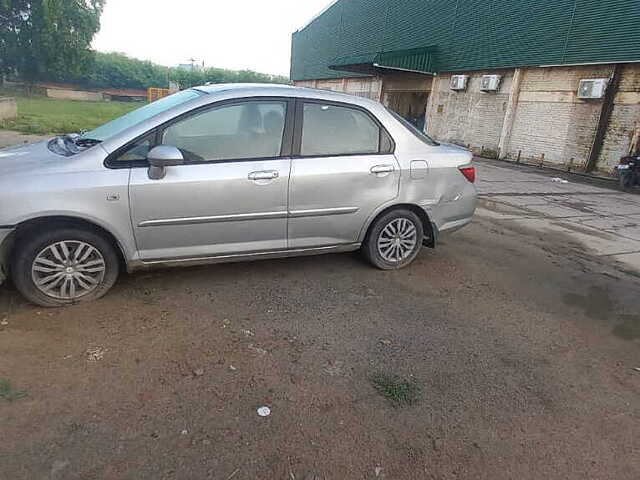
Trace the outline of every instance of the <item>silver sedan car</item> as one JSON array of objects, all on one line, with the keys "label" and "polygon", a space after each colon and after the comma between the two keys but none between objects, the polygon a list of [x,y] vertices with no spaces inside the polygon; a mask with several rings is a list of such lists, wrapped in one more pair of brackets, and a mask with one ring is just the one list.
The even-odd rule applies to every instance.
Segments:
[{"label": "silver sedan car", "polygon": [[423,246],[435,247],[440,234],[469,224],[476,206],[475,173],[470,152],[459,147],[436,143],[382,105],[371,100],[325,91],[285,86],[236,84],[204,86],[183,91],[145,106],[87,133],[59,137],[31,145],[0,150],[0,282],[10,275],[17,289],[30,301],[43,306],[61,306],[100,298],[113,286],[121,270],[133,271],[147,267],[238,261],[361,250],[374,267],[394,270],[411,264]]}]

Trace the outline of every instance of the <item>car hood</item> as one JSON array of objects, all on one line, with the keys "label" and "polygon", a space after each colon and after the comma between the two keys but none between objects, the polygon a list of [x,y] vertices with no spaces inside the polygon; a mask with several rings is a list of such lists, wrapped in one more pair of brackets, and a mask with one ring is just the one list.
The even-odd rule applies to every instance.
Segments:
[{"label": "car hood", "polygon": [[25,174],[46,174],[58,172],[69,171],[70,169],[77,170],[84,157],[83,152],[71,157],[67,157],[55,153],[48,149],[48,144],[49,140],[44,140],[39,142],[25,145],[0,149],[0,178],[4,179],[10,176]]}]

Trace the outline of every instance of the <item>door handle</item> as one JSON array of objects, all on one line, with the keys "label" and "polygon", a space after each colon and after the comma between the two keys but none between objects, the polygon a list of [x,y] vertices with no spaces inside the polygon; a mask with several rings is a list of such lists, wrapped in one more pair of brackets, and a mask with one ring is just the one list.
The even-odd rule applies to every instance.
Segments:
[{"label": "door handle", "polygon": [[394,172],[395,169],[393,165],[378,165],[371,168],[371,173],[376,175],[381,174],[390,173]]},{"label": "door handle", "polygon": [[260,180],[271,180],[275,179],[279,177],[279,172],[274,170],[268,171],[261,171],[253,172],[248,175],[248,179],[253,181]]}]

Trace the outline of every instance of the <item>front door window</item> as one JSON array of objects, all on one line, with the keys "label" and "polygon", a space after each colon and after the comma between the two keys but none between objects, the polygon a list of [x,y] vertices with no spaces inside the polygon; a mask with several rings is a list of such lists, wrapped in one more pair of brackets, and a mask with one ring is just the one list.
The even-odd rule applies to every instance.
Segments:
[{"label": "front door window", "polygon": [[181,150],[187,162],[216,162],[249,159],[259,159],[279,157],[281,153],[286,113],[286,101],[253,101],[221,106],[191,116],[168,127],[163,134],[162,143],[175,146]]}]

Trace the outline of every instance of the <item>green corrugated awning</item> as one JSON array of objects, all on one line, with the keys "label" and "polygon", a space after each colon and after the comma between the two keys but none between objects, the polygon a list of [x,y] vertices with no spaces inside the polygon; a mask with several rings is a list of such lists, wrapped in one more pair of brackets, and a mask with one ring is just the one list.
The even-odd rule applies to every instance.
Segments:
[{"label": "green corrugated awning", "polygon": [[434,74],[433,63],[433,49],[429,47],[425,48],[421,48],[366,54],[336,58],[329,68],[336,70],[368,74],[377,73],[379,69],[386,69],[406,71],[430,74]]}]

